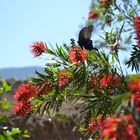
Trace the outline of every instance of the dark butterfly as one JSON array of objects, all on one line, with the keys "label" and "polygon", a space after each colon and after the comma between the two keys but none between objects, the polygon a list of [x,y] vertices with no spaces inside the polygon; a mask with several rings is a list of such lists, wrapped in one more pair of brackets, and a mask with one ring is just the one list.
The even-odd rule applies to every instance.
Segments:
[{"label": "dark butterfly", "polygon": [[78,43],[83,50],[83,46],[86,50],[90,50],[89,51],[93,49],[95,50],[99,50],[98,49],[93,47],[93,43],[91,39],[90,40],[93,28],[93,25],[92,25],[85,27],[80,30],[79,34],[79,38]]}]

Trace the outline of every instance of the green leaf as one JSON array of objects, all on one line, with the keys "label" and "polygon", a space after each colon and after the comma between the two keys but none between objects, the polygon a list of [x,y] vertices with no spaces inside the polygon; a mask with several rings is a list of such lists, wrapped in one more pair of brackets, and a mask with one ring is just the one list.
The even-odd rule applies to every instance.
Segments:
[{"label": "green leaf", "polygon": [[6,103],[6,102],[2,104],[2,108],[4,109],[8,109],[12,107],[13,106],[9,103]]},{"label": "green leaf", "polygon": [[125,99],[129,99],[128,98],[130,95],[130,93],[123,93],[112,99],[113,102],[120,102]]},{"label": "green leaf", "polygon": [[7,140],[15,140],[12,136],[8,135],[10,136],[7,136]]},{"label": "green leaf", "polygon": [[2,100],[1,99],[0,104],[3,109],[8,109],[12,107],[13,106],[9,103],[8,102],[6,98]]},{"label": "green leaf", "polygon": [[0,122],[5,122],[7,120],[7,116],[6,115],[2,115],[1,117],[0,115]]},{"label": "green leaf", "polygon": [[22,131],[18,128],[13,128],[11,132],[11,136],[12,135],[20,134],[21,132]]},{"label": "green leaf", "polygon": [[114,111],[115,111],[122,105],[123,101],[127,100],[130,96],[131,94],[131,93],[123,93],[121,94],[116,97],[112,98],[112,102],[114,103]]},{"label": "green leaf", "polygon": [[50,66],[50,70],[55,76],[55,71],[51,65]]},{"label": "green leaf", "polygon": [[37,84],[41,82],[43,80],[40,78],[35,78],[31,77],[30,79],[32,82]]},{"label": "green leaf", "polygon": [[131,80],[135,80],[139,78],[140,78],[140,74],[136,74],[134,75],[130,75],[129,78],[130,82]]},{"label": "green leaf", "polygon": [[13,140],[15,139],[11,136],[11,132],[9,131],[3,131],[4,135],[6,136],[6,140]]},{"label": "green leaf", "polygon": [[0,135],[0,140],[6,140],[6,138],[2,135]]},{"label": "green leaf", "polygon": [[132,51],[131,54],[130,60],[126,63],[128,66],[129,68],[131,66],[132,67],[132,71],[135,69],[137,73],[140,69],[140,48],[137,47],[139,46],[133,45],[134,46]]},{"label": "green leaf", "polygon": [[30,138],[30,135],[28,134],[28,130],[24,130],[24,132],[23,137],[26,138]]},{"label": "green leaf", "polygon": [[120,40],[121,36],[121,34],[123,30],[125,23],[124,21],[123,25],[122,25],[118,35],[118,40]]},{"label": "green leaf", "polygon": [[123,15],[119,15],[118,18],[118,19],[119,22],[123,21],[125,17]]},{"label": "green leaf", "polygon": [[35,72],[41,79],[46,80],[46,75],[42,74],[35,70]]},{"label": "green leaf", "polygon": [[23,134],[23,137],[26,138],[30,138],[30,135],[26,134]]},{"label": "green leaf", "polygon": [[0,87],[0,94],[4,93],[5,92],[9,92],[11,90],[11,86],[8,85],[8,84],[4,79],[0,78],[0,80],[2,83],[2,87]]},{"label": "green leaf", "polygon": [[135,11],[133,7],[131,7],[129,11],[130,11],[129,14],[130,17],[134,17],[134,15]]}]

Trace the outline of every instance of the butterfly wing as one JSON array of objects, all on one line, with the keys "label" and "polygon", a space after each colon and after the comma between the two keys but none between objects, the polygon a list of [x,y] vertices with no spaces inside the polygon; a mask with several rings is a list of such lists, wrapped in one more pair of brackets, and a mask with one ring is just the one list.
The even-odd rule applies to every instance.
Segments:
[{"label": "butterfly wing", "polygon": [[79,33],[79,40],[84,39],[90,39],[91,37],[92,32],[93,28],[93,25],[90,25],[90,26],[82,28]]},{"label": "butterfly wing", "polygon": [[91,38],[90,40],[93,28],[93,25],[90,25],[90,26],[82,28],[79,33],[79,38],[78,43],[83,50],[83,46],[86,50],[90,50],[94,49],[93,46]]}]

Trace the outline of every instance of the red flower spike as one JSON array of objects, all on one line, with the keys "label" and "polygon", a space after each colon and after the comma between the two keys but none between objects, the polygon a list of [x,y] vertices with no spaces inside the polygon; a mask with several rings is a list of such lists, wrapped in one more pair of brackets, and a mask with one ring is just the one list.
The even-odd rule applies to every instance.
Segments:
[{"label": "red flower spike", "polygon": [[112,139],[113,138],[114,140],[115,136],[115,128],[107,128],[109,129],[104,129],[102,133],[103,136],[107,135],[111,138],[108,139]]},{"label": "red flower spike", "polygon": [[30,102],[26,102],[20,101],[14,106],[13,111],[13,113],[19,116],[25,116],[29,113],[32,108],[32,106]]},{"label": "red flower spike", "polygon": [[[129,123],[133,123],[134,119],[133,121],[133,117],[130,113],[129,115],[126,115],[125,118],[126,122]],[[123,118],[123,115],[122,116]]]},{"label": "red flower spike", "polygon": [[140,78],[133,80],[128,84],[128,86],[130,90],[133,94],[131,96],[131,100],[133,100],[136,106],[136,111],[140,113]]},{"label": "red flower spike", "polygon": [[85,61],[86,59],[86,52],[80,48],[76,47],[75,47],[71,49],[69,56],[70,61],[75,64],[80,64],[80,63]]},{"label": "red flower spike", "polygon": [[119,139],[120,140],[138,140],[138,136],[135,120],[134,120],[132,115],[131,114],[129,115],[123,116],[125,115],[121,114],[118,116],[114,116],[108,117],[103,120],[101,120],[101,116],[98,116],[96,120],[95,121],[92,117],[91,119],[88,125],[88,126],[87,130],[92,133],[97,131],[99,132],[102,139],[113,140]]},{"label": "red flower spike", "polygon": [[88,15],[88,19],[97,19],[99,16],[99,14],[92,11],[90,11]]},{"label": "red flower spike", "polygon": [[96,76],[93,76],[91,80],[93,88],[97,89],[95,88],[97,88],[97,84],[99,80],[100,79]]},{"label": "red flower spike", "polygon": [[12,97],[16,100],[21,101],[28,101],[28,100],[36,95],[36,92],[37,86],[33,85],[30,83],[26,84],[24,84],[19,87],[18,88],[16,91],[14,96]]},{"label": "red flower spike", "polygon": [[69,74],[68,70],[65,69],[61,71],[58,73],[58,76],[59,80],[58,81],[59,87],[61,87],[69,83],[71,78],[71,76]]},{"label": "red flower spike", "polygon": [[130,124],[126,126],[126,133],[131,136],[132,135],[135,133],[136,133],[136,131],[134,125]]},{"label": "red flower spike", "polygon": [[95,132],[97,128],[96,122],[95,122],[93,118],[92,117],[88,125],[88,131],[91,132]]},{"label": "red flower spike", "polygon": [[108,0],[101,0],[102,3],[108,3]]},{"label": "red flower spike", "polygon": [[131,99],[135,102],[136,106],[137,113],[138,112],[140,112],[140,93],[136,94],[133,94],[131,97]]},{"label": "red flower spike", "polygon": [[106,75],[102,78],[100,82],[100,86],[103,88],[113,83],[114,85],[118,85],[119,84],[121,79],[120,78],[118,75],[113,76],[112,74],[108,74],[106,77]]},{"label": "red flower spike", "polygon": [[101,116],[100,114],[97,118],[97,122],[96,120],[98,128],[98,129],[103,130],[104,128],[104,122],[101,118]]},{"label": "red flower spike", "polygon": [[104,127],[104,124],[103,120],[102,120],[100,115],[99,115],[96,120],[93,118],[90,119],[88,126],[88,131],[90,132],[94,132],[98,130],[102,131]]},{"label": "red flower spike", "polygon": [[35,57],[40,56],[44,51],[45,53],[47,49],[46,48],[44,43],[42,42],[35,42],[29,47],[31,47],[31,51]]},{"label": "red flower spike", "polygon": [[136,16],[138,17],[134,17],[134,26],[137,38],[136,37],[138,46],[140,49],[140,16]]},{"label": "red flower spike", "polygon": [[109,6],[113,4],[114,3],[110,0],[101,0],[101,3],[104,3],[109,9]]},{"label": "red flower spike", "polygon": [[140,78],[132,81],[128,84],[130,91],[134,93],[139,92],[140,92]]},{"label": "red flower spike", "polygon": [[127,115],[125,116],[121,114],[117,117],[113,116],[104,120],[104,128],[102,132],[102,136],[106,138],[107,137],[108,139],[106,140],[113,139],[117,139],[115,138],[122,140],[126,139],[129,140],[138,140],[137,132],[135,122],[132,115]]}]

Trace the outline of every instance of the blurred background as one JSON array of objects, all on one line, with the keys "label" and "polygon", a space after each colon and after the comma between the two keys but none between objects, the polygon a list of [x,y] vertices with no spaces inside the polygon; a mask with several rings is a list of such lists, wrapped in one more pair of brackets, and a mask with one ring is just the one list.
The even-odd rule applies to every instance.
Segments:
[{"label": "blurred background", "polygon": [[60,44],[66,43],[70,43],[70,39],[73,38],[77,41],[77,34],[80,29],[80,24],[85,24],[85,20],[87,20],[89,9],[89,5],[91,4],[91,0],[82,1],[80,0],[73,0],[69,1],[63,0],[24,0],[25,1],[14,0],[10,1],[6,0],[4,1],[0,1],[0,53],[0,77],[9,78],[9,77],[22,78],[26,77],[33,73],[35,68],[40,69],[40,67],[45,65],[45,61],[42,59],[38,59],[34,58],[30,51],[29,46],[32,42],[39,41],[47,42],[48,47],[50,42],[54,47],[56,43]]}]

